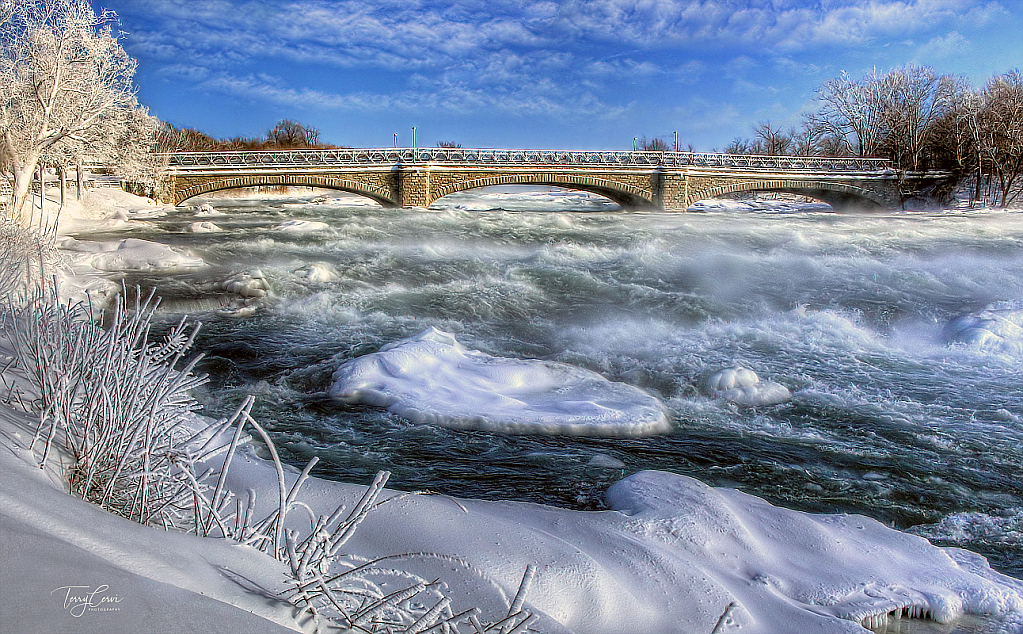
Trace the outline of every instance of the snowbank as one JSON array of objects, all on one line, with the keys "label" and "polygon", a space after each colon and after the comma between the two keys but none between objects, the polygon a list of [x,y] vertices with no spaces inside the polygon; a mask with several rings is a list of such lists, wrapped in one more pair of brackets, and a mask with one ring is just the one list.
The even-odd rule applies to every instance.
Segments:
[{"label": "snowbank", "polygon": [[348,402],[361,402],[383,407],[414,422],[502,432],[616,436],[634,436],[667,432],[671,428],[660,400],[635,387],[610,381],[591,371],[559,363],[495,357],[464,347],[451,334],[430,328],[418,335],[391,343],[377,352],[344,362],[332,375],[331,397]]},{"label": "snowbank", "polygon": [[[726,631],[762,634],[797,632],[809,634],[863,633],[860,623],[878,626],[891,619],[917,617],[948,623],[966,613],[997,615],[1003,632],[1023,632],[1023,582],[992,572],[983,559],[966,551],[933,547],[925,539],[896,531],[866,517],[851,515],[813,515],[775,507],[761,499],[730,489],[709,487],[690,477],[646,470],[619,481],[606,494],[611,510],[599,512],[571,511],[529,503],[453,500],[444,496],[403,496],[391,490],[389,500],[375,508],[345,547],[355,561],[368,561],[398,553],[417,553],[400,558],[402,567],[424,578],[440,577],[453,591],[455,611],[471,602],[489,603],[496,588],[505,601],[512,596],[527,565],[537,566],[532,586],[526,598],[530,607],[576,633],[710,633],[729,604],[735,604]],[[365,488],[312,478],[305,484],[299,498],[316,515],[329,513],[340,501],[354,507]],[[257,488],[261,500],[272,500],[274,480],[268,465],[250,453],[237,457],[230,485],[236,489]],[[305,515],[293,525],[308,531]]]},{"label": "snowbank", "polygon": [[[66,632],[91,633],[163,631],[280,633],[299,629],[296,608],[281,600],[279,593],[285,590],[283,566],[253,549],[226,542],[143,526],[106,512],[65,492],[64,475],[57,463],[68,464],[63,456],[44,470],[38,468],[39,453],[29,449],[34,427],[31,417],[0,404],[0,570],[0,632],[12,634],[26,632]],[[0,360],[8,358],[0,334]],[[4,380],[17,379],[6,372]]]}]

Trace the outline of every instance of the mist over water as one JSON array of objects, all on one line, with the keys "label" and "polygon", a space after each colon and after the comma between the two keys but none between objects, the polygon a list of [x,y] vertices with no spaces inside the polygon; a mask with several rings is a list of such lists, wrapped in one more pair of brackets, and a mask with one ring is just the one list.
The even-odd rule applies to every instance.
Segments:
[{"label": "mist over water", "polygon": [[[617,212],[605,201],[571,193],[494,194],[450,196],[431,210],[389,210],[345,198],[318,204],[286,199],[213,199],[222,233],[186,234],[195,212],[186,208],[155,222],[152,231],[132,234],[191,249],[211,265],[200,272],[128,280],[158,287],[169,322],[185,311],[204,324],[197,346],[213,381],[203,398],[213,413],[225,413],[248,393],[257,396],[257,418],[271,429],[279,446],[296,465],[319,455],[318,476],[364,483],[379,469],[391,470],[394,486],[479,498],[525,500],[581,509],[603,509],[602,494],[613,481],[640,469],[659,469],[690,475],[712,485],[736,487],[780,505],[805,511],[858,513],[987,555],[1000,571],[1023,576],[1023,354],[1010,337],[999,347],[975,338],[949,342],[948,324],[959,316],[998,306],[1011,321],[1023,302],[1023,216],[1001,213],[837,215],[816,207],[679,214]],[[431,327],[453,333],[463,345],[491,355],[569,363],[645,389],[666,403],[672,432],[641,439],[499,434],[412,424],[379,408],[338,403],[325,395],[338,364]],[[746,407],[713,398],[703,389],[709,374],[737,363],[789,388],[793,398],[776,406]],[[220,288],[229,275],[258,270],[271,290],[250,318],[223,317],[215,310],[239,299]],[[277,229],[289,220],[325,222],[330,228],[309,232]]]}]

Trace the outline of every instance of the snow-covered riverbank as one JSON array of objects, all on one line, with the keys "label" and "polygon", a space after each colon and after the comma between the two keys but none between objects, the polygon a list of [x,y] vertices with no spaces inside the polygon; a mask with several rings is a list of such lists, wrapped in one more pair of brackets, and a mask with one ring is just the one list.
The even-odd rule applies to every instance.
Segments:
[{"label": "snow-covered riverbank", "polygon": [[[535,576],[524,605],[543,617],[533,626],[537,631],[710,633],[727,607],[735,604],[720,632],[862,632],[859,622],[879,626],[894,612],[952,622],[966,613],[990,615],[979,631],[1023,632],[1023,582],[994,573],[981,558],[961,550],[941,548],[856,515],[813,515],[779,508],[732,489],[708,487],[689,477],[645,470],[622,479],[607,492],[608,511],[583,512],[519,502],[494,502],[421,495],[401,497],[372,510],[345,549],[355,562],[403,554],[392,565],[447,584],[453,612],[479,606],[488,619],[511,602],[525,570],[535,565]],[[32,420],[8,407],[0,411],[0,543],[4,544],[0,600],[0,632],[45,631],[152,631],[167,623],[167,631],[256,632],[305,627],[278,594],[286,589],[284,566],[250,547],[138,526],[64,494],[59,469],[39,470],[27,448]],[[66,290],[98,287],[96,275],[140,268],[203,266],[193,256],[150,242],[124,240],[87,246],[80,240],[64,243],[74,277],[65,278]],[[159,213],[158,208],[120,194],[107,194],[106,200],[63,212],[77,218],[74,231],[134,222]],[[273,469],[250,449],[236,458],[229,485],[235,491],[255,490],[262,503],[275,499],[277,484]],[[355,507],[365,486],[314,479],[305,484],[299,499],[316,515],[330,514],[341,501]],[[295,516],[293,529],[309,531],[308,521]],[[9,368],[4,380],[17,378]]]}]

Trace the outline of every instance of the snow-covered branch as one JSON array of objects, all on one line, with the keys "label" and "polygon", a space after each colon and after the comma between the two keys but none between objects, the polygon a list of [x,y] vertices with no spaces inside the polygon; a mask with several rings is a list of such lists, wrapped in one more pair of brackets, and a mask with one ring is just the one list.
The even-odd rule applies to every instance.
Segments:
[{"label": "snow-covered branch", "polygon": [[63,167],[82,162],[86,158],[119,164],[120,159],[128,161],[134,171],[140,171],[139,149],[129,149],[131,145],[147,150],[154,143],[157,124],[137,102],[132,81],[137,64],[121,47],[112,28],[117,18],[112,12],[95,13],[86,0],[26,0],[13,4],[3,0],[0,18],[7,16],[1,23],[3,52],[0,62],[0,130],[0,167],[14,178],[11,218],[25,223],[24,209],[34,172],[40,164]]}]

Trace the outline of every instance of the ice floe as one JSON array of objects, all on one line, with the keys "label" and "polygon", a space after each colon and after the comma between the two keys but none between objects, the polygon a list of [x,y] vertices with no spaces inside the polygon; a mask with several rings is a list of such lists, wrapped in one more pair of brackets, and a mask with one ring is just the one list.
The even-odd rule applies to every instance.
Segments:
[{"label": "ice floe", "polygon": [[289,220],[278,225],[274,228],[278,231],[293,233],[298,233],[322,231],[328,230],[330,227],[329,223],[318,221]]},{"label": "ice floe", "polygon": [[554,362],[496,357],[464,347],[450,334],[431,327],[416,336],[394,342],[373,353],[347,361],[332,374],[331,397],[350,402],[361,402],[383,407],[413,422],[515,433],[535,433],[616,436],[635,436],[666,432],[670,428],[663,405],[657,398],[634,386],[610,381],[589,370]]},{"label": "ice floe", "polygon": [[294,271],[300,280],[311,283],[325,283],[337,279],[339,276],[336,270],[329,263],[321,262],[317,262],[308,264]]},{"label": "ice floe", "polygon": [[76,265],[86,265],[101,271],[166,271],[199,268],[205,264],[202,259],[159,243],[132,238],[109,242],[87,241],[79,241],[72,238],[64,238],[60,245],[62,249],[73,252]]},{"label": "ice floe", "polygon": [[995,303],[982,310],[959,316],[949,322],[943,331],[948,342],[962,343],[974,348],[989,352],[1012,355],[1023,355],[1023,301]]}]

